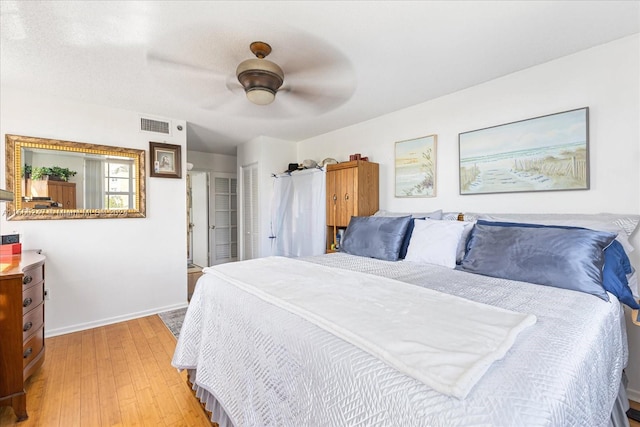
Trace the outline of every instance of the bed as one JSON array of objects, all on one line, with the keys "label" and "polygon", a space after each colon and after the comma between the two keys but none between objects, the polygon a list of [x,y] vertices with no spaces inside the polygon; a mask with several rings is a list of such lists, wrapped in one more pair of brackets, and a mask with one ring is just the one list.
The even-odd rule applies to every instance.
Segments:
[{"label": "bed", "polygon": [[[173,361],[175,368],[188,370],[196,395],[212,414],[212,420],[223,426],[438,426],[465,425],[500,426],[583,426],[628,425],[624,373],[628,357],[623,307],[617,296],[607,290],[605,297],[556,286],[548,286],[465,271],[460,262],[454,267],[413,260],[410,245],[403,261],[342,252],[298,259],[265,258],[208,268],[198,282],[181,331]],[[414,293],[455,299],[451,311],[464,322],[448,321],[451,327],[435,322],[437,333],[455,339],[464,334],[459,325],[480,331],[485,327],[484,307],[519,316],[508,346],[502,346],[466,389],[451,391],[431,377],[446,370],[427,365],[426,376],[415,375],[382,348],[382,355],[370,349],[380,349],[381,343],[368,344],[352,338],[342,325],[327,324],[306,306],[291,309],[290,291],[308,287],[312,293],[316,286],[330,286],[312,298],[302,295],[301,301],[322,300],[324,294],[355,308],[345,310],[348,319],[362,300],[368,300],[367,286],[379,286],[384,296],[409,291],[408,298],[418,299]],[[381,308],[371,314],[371,324],[383,330],[387,324],[399,323],[400,331],[431,328],[396,322],[385,301],[371,300]],[[595,228],[618,227],[617,240],[629,251],[628,239],[639,220],[633,216],[630,223],[599,217]],[[463,248],[463,257],[472,254],[482,226],[475,217],[457,237]],[[252,275],[257,282],[271,282],[286,291],[275,301],[259,283],[256,290],[247,286]],[[437,306],[450,307],[437,301],[429,310],[417,304],[416,309],[435,314]],[[561,231],[585,224],[572,218],[571,226],[562,225]],[[450,359],[466,357],[463,344]],[[413,245],[423,254],[429,252],[429,247]],[[457,258],[460,245],[449,250]],[[352,283],[361,283],[363,287],[353,290]],[[417,231],[409,241],[419,241]],[[384,295],[387,286],[395,291]],[[404,243],[399,238],[398,254]],[[402,337],[403,344],[414,338]],[[475,343],[469,350],[483,346]],[[393,239],[383,239],[388,246]]]}]

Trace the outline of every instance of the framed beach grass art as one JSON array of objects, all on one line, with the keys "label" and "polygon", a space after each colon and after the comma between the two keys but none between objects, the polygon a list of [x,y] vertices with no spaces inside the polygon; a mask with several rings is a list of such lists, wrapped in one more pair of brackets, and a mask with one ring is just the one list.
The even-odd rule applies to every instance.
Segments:
[{"label": "framed beach grass art", "polygon": [[498,193],[570,190],[589,190],[589,144],[588,107],[577,109],[486,128],[459,134],[459,147],[460,195]]},{"label": "framed beach grass art", "polygon": [[408,140],[396,142],[395,147],[395,197],[436,197],[436,151],[437,135],[430,135],[424,137]]}]

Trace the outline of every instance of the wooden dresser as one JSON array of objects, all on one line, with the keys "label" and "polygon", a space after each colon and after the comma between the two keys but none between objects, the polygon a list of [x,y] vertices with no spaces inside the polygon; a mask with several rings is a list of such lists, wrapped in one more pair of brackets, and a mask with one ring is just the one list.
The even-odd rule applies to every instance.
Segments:
[{"label": "wooden dresser", "polygon": [[37,251],[25,251],[18,255],[0,255],[0,406],[11,406],[20,422],[28,417],[26,409],[26,395],[23,383],[44,363],[44,287],[45,257]]},{"label": "wooden dresser", "polygon": [[346,229],[352,216],[370,216],[379,210],[379,164],[371,162],[359,160],[327,165],[326,180],[326,207],[327,229],[327,252],[333,252],[332,245],[338,245],[336,235],[339,229]]},{"label": "wooden dresser", "polygon": [[49,197],[54,202],[60,203],[60,207],[64,209],[76,209],[76,183],[52,180],[35,180],[27,179],[25,186],[25,197]]}]

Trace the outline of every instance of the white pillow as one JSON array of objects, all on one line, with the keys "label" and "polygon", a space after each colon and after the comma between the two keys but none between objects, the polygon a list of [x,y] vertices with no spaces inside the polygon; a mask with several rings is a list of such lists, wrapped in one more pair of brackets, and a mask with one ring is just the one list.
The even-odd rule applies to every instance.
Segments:
[{"label": "white pillow", "polygon": [[408,213],[392,212],[384,210],[378,210],[373,216],[393,217],[412,216],[412,218],[419,218],[421,219],[426,218],[435,219],[439,220],[442,219],[442,210],[437,210],[432,212],[422,213]]},{"label": "white pillow", "polygon": [[464,222],[452,221],[445,221],[426,219],[423,220],[415,219],[413,233],[410,240],[405,261],[435,264],[451,268],[455,268],[457,251],[460,240],[465,227]]}]

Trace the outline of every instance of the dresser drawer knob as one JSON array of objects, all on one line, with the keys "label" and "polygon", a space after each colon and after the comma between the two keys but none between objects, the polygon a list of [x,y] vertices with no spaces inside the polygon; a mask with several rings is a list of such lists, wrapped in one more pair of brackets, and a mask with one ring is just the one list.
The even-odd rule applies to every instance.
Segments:
[{"label": "dresser drawer knob", "polygon": [[23,303],[23,307],[27,307],[33,302],[32,298],[28,297],[29,298],[24,299]]},{"label": "dresser drawer knob", "polygon": [[33,325],[33,323],[31,322],[27,322],[23,327],[23,332],[25,332],[31,329]]},{"label": "dresser drawer knob", "polygon": [[33,351],[32,347],[28,347],[23,354],[23,358],[25,359],[29,357],[32,353]]},{"label": "dresser drawer knob", "polygon": [[31,283],[33,279],[32,276],[27,275],[23,277],[23,284],[25,285]]}]

